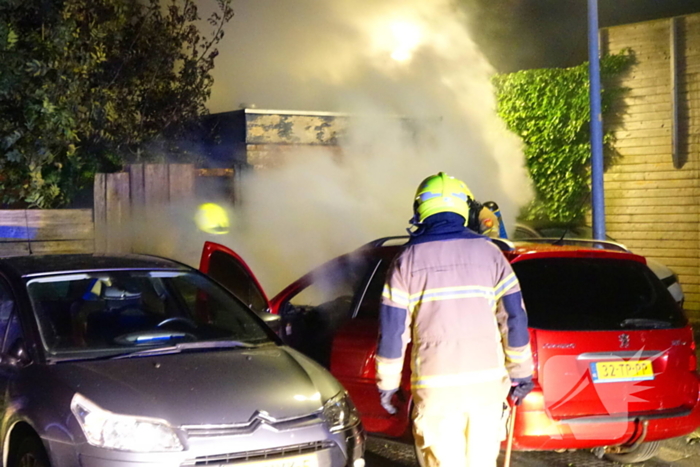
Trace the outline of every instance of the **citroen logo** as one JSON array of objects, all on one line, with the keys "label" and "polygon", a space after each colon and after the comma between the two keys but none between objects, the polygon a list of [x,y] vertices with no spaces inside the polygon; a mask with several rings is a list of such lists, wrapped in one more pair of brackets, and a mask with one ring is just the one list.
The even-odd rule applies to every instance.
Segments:
[{"label": "citroen logo", "polygon": [[628,348],[630,345],[630,338],[628,334],[620,334],[618,338],[620,343],[620,348]]},{"label": "citroen logo", "polygon": [[251,425],[262,422],[271,425],[277,422],[277,420],[269,415],[269,413],[263,410],[256,410],[252,415],[247,423]]}]

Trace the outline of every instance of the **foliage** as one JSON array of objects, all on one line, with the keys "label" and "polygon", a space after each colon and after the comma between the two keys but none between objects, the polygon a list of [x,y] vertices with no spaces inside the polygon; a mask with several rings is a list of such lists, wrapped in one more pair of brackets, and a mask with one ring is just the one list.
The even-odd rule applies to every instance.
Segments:
[{"label": "foliage", "polygon": [[67,204],[80,187],[90,182],[95,172],[118,170],[125,159],[145,156],[154,141],[175,140],[184,136],[200,115],[206,112],[205,104],[213,82],[211,74],[217,54],[216,46],[223,37],[223,26],[232,18],[231,0],[216,0],[218,9],[209,19],[210,34],[200,33],[196,23],[199,19],[195,0],[169,0],[166,6],[159,0],[0,0],[0,181],[0,202],[5,206],[22,204],[41,207],[53,207]]},{"label": "foliage", "polygon": [[[588,62],[572,68],[528,70],[494,76],[494,82],[497,94],[498,112],[510,129],[521,137],[525,146],[526,164],[535,187],[535,198],[522,215],[526,220],[541,219],[564,222],[581,221],[588,209],[587,201],[590,194],[590,163],[591,155]],[[625,90],[615,86],[616,79],[632,65],[634,58],[629,50],[617,54],[601,57],[601,79],[605,85],[601,98],[604,118],[609,114],[614,97]],[[604,144],[606,164],[610,163],[615,153],[613,149],[614,135],[608,130],[604,135]]]}]

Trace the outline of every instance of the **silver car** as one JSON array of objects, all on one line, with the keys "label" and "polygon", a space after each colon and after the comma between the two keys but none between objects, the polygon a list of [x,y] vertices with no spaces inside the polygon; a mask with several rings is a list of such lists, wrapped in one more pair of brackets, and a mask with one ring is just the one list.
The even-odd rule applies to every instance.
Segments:
[{"label": "silver car", "polygon": [[221,285],[196,270],[169,260],[142,256],[65,255],[16,257],[0,259],[0,437],[3,466],[17,467],[228,466],[283,467],[362,466],[365,435],[356,410],[343,387],[321,366],[281,343],[271,328],[277,320],[268,316],[270,326]]}]

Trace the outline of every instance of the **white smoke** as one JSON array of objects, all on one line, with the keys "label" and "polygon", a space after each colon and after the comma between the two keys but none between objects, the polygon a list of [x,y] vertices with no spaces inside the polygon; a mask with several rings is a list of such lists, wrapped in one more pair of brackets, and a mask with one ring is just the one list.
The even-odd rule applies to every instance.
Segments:
[{"label": "white smoke", "polygon": [[[499,204],[508,225],[512,225],[519,206],[531,198],[519,139],[507,131],[495,112],[494,92],[489,80],[494,71],[470,37],[462,12],[449,0],[234,0],[235,16],[227,28],[214,71],[215,83],[209,105],[212,113],[234,110],[242,106],[272,109],[341,112],[356,116],[342,144],[342,156],[302,149],[286,158],[283,167],[256,171],[246,179],[243,189],[244,204],[231,212],[235,223],[230,235],[212,238],[240,252],[249,262],[269,292],[274,292],[322,261],[355,248],[379,236],[404,234],[411,212],[413,195],[420,180],[441,170],[464,180],[479,201],[494,200]],[[425,130],[416,134],[407,130],[402,120],[391,116],[407,117]],[[201,244],[198,238],[179,241],[191,251]]]}]

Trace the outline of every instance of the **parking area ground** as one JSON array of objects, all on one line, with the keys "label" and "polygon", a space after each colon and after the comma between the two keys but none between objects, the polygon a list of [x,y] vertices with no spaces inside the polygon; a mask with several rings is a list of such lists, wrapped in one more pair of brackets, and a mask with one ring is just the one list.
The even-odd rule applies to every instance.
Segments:
[{"label": "parking area ground", "polygon": [[[561,453],[551,452],[514,452],[511,467],[610,467],[622,465],[617,463],[599,459],[587,450]],[[665,441],[661,451],[657,457],[643,463],[632,465],[642,467],[700,467],[700,430],[694,434],[688,437],[677,438]],[[412,446],[404,443],[373,437],[368,438],[366,458],[367,467],[418,467]],[[503,462],[503,453],[500,454],[499,465]]]}]

